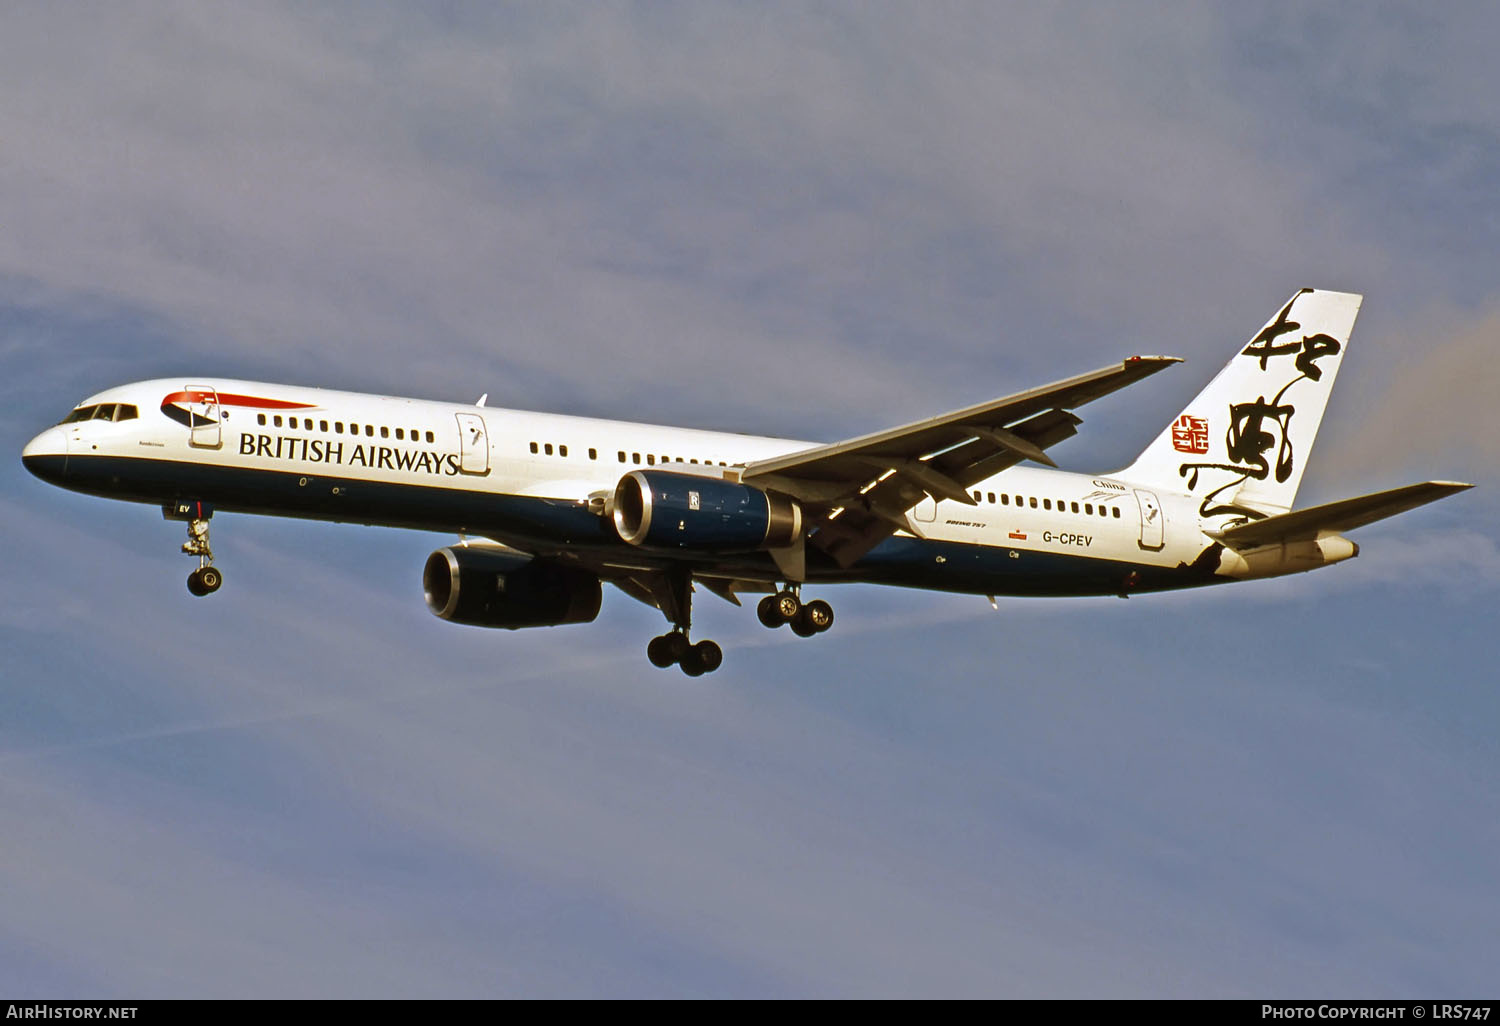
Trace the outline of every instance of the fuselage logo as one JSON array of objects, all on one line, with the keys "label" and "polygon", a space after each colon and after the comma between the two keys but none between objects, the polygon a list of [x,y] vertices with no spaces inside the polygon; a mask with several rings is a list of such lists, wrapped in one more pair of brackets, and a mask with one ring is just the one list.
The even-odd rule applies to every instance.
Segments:
[{"label": "fuselage logo", "polygon": [[1172,443],[1175,449],[1180,452],[1199,455],[1206,454],[1209,449],[1209,427],[1206,419],[1184,414],[1172,426]]},{"label": "fuselage logo", "polygon": [[270,399],[246,395],[225,393],[204,389],[189,389],[164,396],[160,408],[162,413],[171,419],[188,427],[200,427],[217,423],[222,419],[221,406],[245,407],[262,410],[297,410],[314,408],[312,404]]}]

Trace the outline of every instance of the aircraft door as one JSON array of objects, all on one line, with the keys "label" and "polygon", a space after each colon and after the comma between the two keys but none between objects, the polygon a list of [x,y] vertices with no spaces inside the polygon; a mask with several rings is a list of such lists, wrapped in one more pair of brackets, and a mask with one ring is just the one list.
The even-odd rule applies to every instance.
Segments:
[{"label": "aircraft door", "polygon": [[936,518],[936,502],[932,496],[927,495],[911,510],[911,515],[914,520],[922,522],[934,522]]},{"label": "aircraft door", "polygon": [[185,389],[187,400],[190,445],[201,448],[220,448],[222,444],[221,409],[215,386],[189,385]]},{"label": "aircraft door", "polygon": [[1140,547],[1147,549],[1158,550],[1164,546],[1164,516],[1157,498],[1152,492],[1136,489],[1135,494],[1140,512]]},{"label": "aircraft door", "polygon": [[456,414],[459,429],[460,445],[460,468],[464,474],[484,475],[489,473],[489,458],[490,452],[486,426],[482,414],[465,412]]}]

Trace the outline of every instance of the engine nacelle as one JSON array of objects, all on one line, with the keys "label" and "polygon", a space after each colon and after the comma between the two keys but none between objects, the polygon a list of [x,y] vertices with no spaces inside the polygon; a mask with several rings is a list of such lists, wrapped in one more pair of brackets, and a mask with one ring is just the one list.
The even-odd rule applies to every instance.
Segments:
[{"label": "engine nacelle", "polygon": [[423,587],[428,608],[440,618],[459,624],[511,629],[591,622],[597,617],[602,601],[601,581],[593,574],[552,563],[534,560],[518,554],[480,547],[448,547],[432,552],[423,569]]},{"label": "engine nacelle", "polygon": [[616,486],[612,503],[614,525],[622,540],[637,546],[731,552],[757,551],[790,546],[800,538],[802,530],[801,507],[790,498],[724,479],[660,471],[640,470],[627,473]]}]

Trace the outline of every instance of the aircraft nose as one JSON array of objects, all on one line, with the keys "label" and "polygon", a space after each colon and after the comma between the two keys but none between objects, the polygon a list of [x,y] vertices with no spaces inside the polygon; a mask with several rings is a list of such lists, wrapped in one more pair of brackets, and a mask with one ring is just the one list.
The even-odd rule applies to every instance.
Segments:
[{"label": "aircraft nose", "polygon": [[60,427],[53,427],[44,431],[27,443],[22,452],[22,464],[32,473],[43,480],[54,482],[61,480],[66,470],[67,438],[65,431]]}]

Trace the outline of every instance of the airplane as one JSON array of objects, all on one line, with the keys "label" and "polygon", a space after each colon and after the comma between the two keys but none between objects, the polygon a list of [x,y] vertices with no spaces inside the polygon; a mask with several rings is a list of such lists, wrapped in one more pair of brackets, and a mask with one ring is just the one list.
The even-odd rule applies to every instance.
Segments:
[{"label": "airplane", "polygon": [[1292,505],[1363,298],[1356,294],[1301,288],[1128,467],[1109,474],[1061,471],[1046,450],[1077,433],[1076,409],[1181,361],[1142,355],[1044,386],[834,444],[528,412],[447,403],[201,376],[139,381],[92,395],[24,446],[22,463],[43,481],[86,494],[160,506],[166,519],[187,522],[186,554],[198,559],[187,586],[195,597],[216,592],[223,579],[210,547],[209,526],[215,511],[283,516],[444,532],[460,539],[429,554],[421,578],[431,612],[456,624],[513,629],[593,622],[600,610],[604,582],[661,611],[671,627],[646,646],[650,663],[695,677],[718,669],[724,656],[716,642],[690,639],[696,585],[738,606],[740,594],[759,595],[759,621],[807,637],[828,631],[835,617],[825,598],[803,599],[806,586],[861,582],[995,596],[1122,596],[1297,573],[1341,562],[1360,552],[1345,532],[1472,487],[1459,482],[1429,481],[1295,511]]}]

